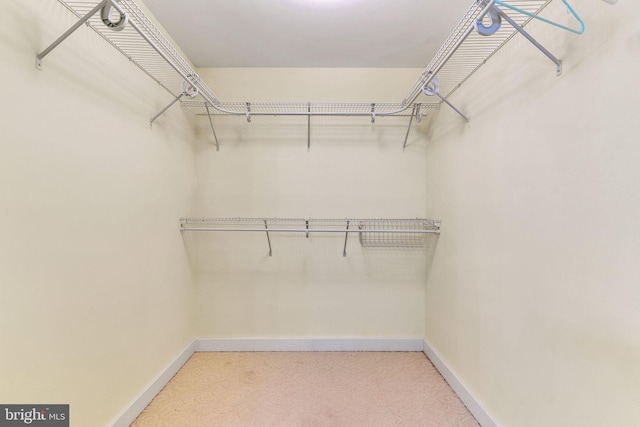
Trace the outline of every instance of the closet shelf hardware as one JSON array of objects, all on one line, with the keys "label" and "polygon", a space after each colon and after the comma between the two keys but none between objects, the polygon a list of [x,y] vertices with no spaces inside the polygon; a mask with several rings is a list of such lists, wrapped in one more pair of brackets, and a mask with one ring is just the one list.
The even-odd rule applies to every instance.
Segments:
[{"label": "closet shelf hardware", "polygon": [[[93,30],[172,95],[173,100],[183,94],[183,88],[187,88],[189,95],[196,94],[211,105],[217,105],[219,101],[208,86],[204,83],[187,60],[177,50],[136,4],[133,0],[82,0],[78,1],[58,0],[64,7],[76,16],[79,20],[56,40],[36,57],[36,66],[41,69],[43,59],[84,23]],[[113,27],[105,25],[99,12],[109,7],[110,13],[115,10],[121,16],[126,16],[126,25],[118,24],[123,27],[114,32]]]},{"label": "closet shelf hardware", "polygon": [[205,103],[205,107],[207,112],[207,116],[209,120],[210,125],[214,138],[216,146],[216,151],[219,151],[219,144],[218,139],[216,134],[215,129],[213,125],[213,120],[212,122],[210,111],[207,103]]},{"label": "closet shelf hardware", "polygon": [[[303,116],[367,117],[374,118],[389,116],[408,117],[412,114],[413,105],[406,106],[398,103],[323,103],[301,102],[253,102],[249,103],[237,102],[222,102],[216,106],[209,105],[211,115],[246,115],[249,107],[251,116]],[[207,112],[203,101],[183,100],[181,106],[196,115],[206,116]],[[440,103],[420,103],[421,114],[427,114],[431,111],[439,108]]]},{"label": "closet shelf hardware", "polygon": [[414,116],[418,116],[417,111],[420,107],[420,104],[414,104],[408,127],[406,132],[404,141],[403,146],[403,152],[406,148],[406,146],[410,131]]},{"label": "closet shelf hardware", "polygon": [[506,14],[502,11],[496,9],[498,14],[502,17],[508,22],[521,34],[553,62],[556,64],[556,74],[559,76],[562,72],[562,62],[536,40],[526,31],[521,27],[514,22],[513,19]]},{"label": "closet shelf hardware", "polygon": [[[201,79],[190,64],[132,0],[57,0],[77,17],[78,21],[36,57],[36,66],[41,69],[43,59],[69,36],[85,23],[172,95],[172,100],[180,99],[182,106],[201,115],[230,115],[245,116],[248,122],[253,116],[274,115],[307,116],[309,125],[311,116],[369,116],[373,122],[379,116],[406,116],[415,115],[417,120],[443,103],[453,108],[464,120],[469,119],[448,101],[451,95],[483,64],[517,33],[521,33],[556,63],[559,72],[562,64],[522,29],[531,19],[537,19],[568,30],[572,30],[538,15],[554,0],[513,0],[508,4],[501,0],[474,0],[471,6],[403,99],[400,104],[364,103],[338,103],[334,104],[266,102],[221,102]],[[495,16],[497,12],[500,19],[509,22],[510,26],[502,25],[489,36],[480,34],[475,28],[485,28],[482,19],[486,16]],[[436,77],[439,84],[437,94],[441,102],[430,104],[416,101],[425,88],[433,88]],[[580,34],[584,29],[584,24],[565,0],[561,0],[580,23],[581,29],[572,31]],[[155,115],[151,121],[155,121],[160,115]]]},{"label": "closet shelf hardware", "polygon": [[440,233],[440,221],[427,219],[318,219],[296,218],[180,218],[181,232],[266,232],[269,249],[269,256],[272,256],[270,233],[304,233],[306,238],[315,233],[345,233],[345,238],[342,256],[346,256],[347,240],[353,224],[357,225],[359,240],[363,247],[383,247],[412,248],[427,247],[434,236]]},{"label": "closet shelf hardware", "polygon": [[[311,148],[311,115],[309,114],[307,117],[307,151],[310,152]],[[311,111],[311,104],[309,101],[307,104],[307,111],[310,113]]]},{"label": "closet shelf hardware", "polygon": [[163,114],[172,106],[181,99],[184,95],[185,94],[181,93],[165,107],[158,113],[153,117],[150,120],[150,124],[151,128],[153,124],[156,119],[157,119]]},{"label": "closet shelf hardware", "polygon": [[[537,47],[542,50],[540,45],[531,36],[525,35],[522,28],[535,18],[546,22],[549,20],[538,16],[553,0],[515,0],[502,11],[498,6],[507,4],[498,0],[476,0],[468,10],[431,60],[420,76],[403,99],[402,105],[412,105],[423,92],[424,88],[437,76],[440,86],[439,93],[444,99],[448,99],[469,77],[501,48],[518,33],[522,34]],[[482,22],[482,17],[494,15],[498,12],[499,19],[510,18],[506,21],[511,25],[503,25],[490,35],[486,35],[476,30],[477,22]],[[558,60],[550,58],[556,63],[556,69],[560,68]],[[574,11],[570,9],[571,13],[578,19]],[[562,0],[565,5],[569,7],[566,0]]]}]

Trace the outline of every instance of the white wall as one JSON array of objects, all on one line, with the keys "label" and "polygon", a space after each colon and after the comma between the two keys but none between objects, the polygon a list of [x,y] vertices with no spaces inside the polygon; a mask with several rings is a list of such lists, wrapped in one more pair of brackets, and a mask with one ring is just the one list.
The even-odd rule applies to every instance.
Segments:
[{"label": "white wall", "polygon": [[[348,257],[342,257],[344,235],[314,235],[308,240],[302,235],[271,235],[274,256],[269,258],[266,235],[230,234],[188,234],[186,238],[197,276],[197,336],[202,337],[422,337],[424,332],[424,290],[425,274],[424,251],[400,249],[362,249],[354,232],[348,243]],[[196,210],[200,216],[220,217],[383,218],[423,217],[425,212],[425,139],[418,126],[413,128],[405,152],[402,147],[410,118],[378,118],[373,125],[369,118],[312,118],[311,151],[307,153],[307,118],[256,117],[248,124],[244,117],[213,117],[221,147],[216,153],[207,119],[201,119],[197,161],[199,187]],[[294,69],[200,69],[199,73],[223,101],[399,102],[422,70]]]},{"label": "white wall", "polygon": [[[501,426],[640,426],[640,272],[637,261],[640,254],[640,167],[638,73],[640,69],[640,3],[621,0],[615,7],[596,0],[577,0],[571,4],[583,17],[588,28],[582,37],[536,23],[527,27],[545,46],[564,60],[564,75],[555,77],[555,65],[519,36],[484,67],[451,99],[473,118],[468,126],[447,110],[441,110],[427,154],[428,216],[443,218],[443,227],[426,290],[426,337]],[[563,11],[554,17],[569,22]]]},{"label": "white wall", "polygon": [[35,70],[35,55],[77,20],[56,1],[27,0],[18,2],[2,0],[0,4],[0,84],[2,96],[0,103],[0,181],[2,237],[0,241],[0,378],[0,401],[4,403],[70,403],[72,427],[107,425],[193,338],[192,316],[193,294],[189,265],[179,230],[179,217],[190,214],[196,179],[194,169],[193,132],[179,107],[170,111],[150,130],[147,120],[170,101],[172,97],[85,26],[44,59],[44,70]]}]

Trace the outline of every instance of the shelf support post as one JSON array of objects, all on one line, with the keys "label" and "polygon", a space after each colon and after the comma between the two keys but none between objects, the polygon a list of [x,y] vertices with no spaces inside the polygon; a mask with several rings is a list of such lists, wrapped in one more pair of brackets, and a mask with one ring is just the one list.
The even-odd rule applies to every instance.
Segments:
[{"label": "shelf support post", "polygon": [[445,103],[451,108],[467,122],[471,120],[466,116],[458,109],[452,104],[444,97],[438,93],[436,93],[436,97],[437,95],[441,100],[441,101]]},{"label": "shelf support post", "polygon": [[216,151],[219,151],[219,145],[216,133],[213,125],[211,116],[207,101],[205,101],[205,106],[210,125],[214,138],[216,145]]},{"label": "shelf support post", "polygon": [[108,3],[111,1],[109,0],[104,0],[100,2],[90,11],[44,50],[36,56],[36,68],[41,71],[42,67],[42,60],[54,49],[81,26],[81,25],[85,23]]},{"label": "shelf support post", "polygon": [[343,251],[343,257],[346,257],[347,255],[346,251],[348,238],[349,230],[349,226],[350,222],[348,219],[346,222],[346,229],[344,246]]},{"label": "shelf support post", "polygon": [[504,12],[494,5],[493,7],[502,18],[503,18],[521,34],[553,62],[556,64],[556,71],[558,77],[562,74],[562,61],[557,58],[549,51],[536,40],[527,32]]},{"label": "shelf support post", "polygon": [[308,106],[308,112],[309,114],[307,116],[308,120],[307,121],[307,151],[310,152],[310,146],[311,148],[310,141],[311,119],[311,104],[309,101]]},{"label": "shelf support post", "polygon": [[154,121],[167,111],[167,110],[182,98],[184,94],[182,93],[173,100],[164,108],[157,114],[153,117],[150,120],[150,126],[151,128],[154,122]]},{"label": "shelf support post", "polygon": [[[413,107],[411,116],[406,134],[404,139],[403,150],[404,151],[406,147],[407,142],[410,131],[412,125],[413,119],[416,114],[417,104],[414,104]],[[347,226],[348,228],[348,224],[347,222]],[[346,246],[346,241],[345,244]]]},{"label": "shelf support post", "polygon": [[268,228],[267,224],[267,220],[264,220],[265,229],[266,231],[266,235],[268,243],[269,249],[269,255],[271,258],[272,254],[272,250],[271,245]]}]

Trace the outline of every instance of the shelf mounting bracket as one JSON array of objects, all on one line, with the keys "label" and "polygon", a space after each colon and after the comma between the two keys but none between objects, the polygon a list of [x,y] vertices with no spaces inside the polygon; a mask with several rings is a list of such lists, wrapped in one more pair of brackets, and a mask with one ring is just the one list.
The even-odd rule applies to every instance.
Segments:
[{"label": "shelf mounting bracket", "polygon": [[268,253],[271,258],[272,254],[272,251],[270,239],[267,222],[267,220],[264,220],[264,224],[266,232],[266,235],[268,243],[269,249],[269,253]]},{"label": "shelf mounting bracket", "polygon": [[526,31],[504,12],[494,5],[493,7],[502,18],[504,19],[537,48],[546,56],[553,62],[556,64],[556,75],[559,76],[562,74],[562,61],[557,58]]},{"label": "shelf mounting bracket", "polygon": [[411,116],[406,134],[404,139],[403,150],[404,151],[406,147],[407,142],[410,131],[412,125],[413,119],[416,114],[417,107],[418,109],[419,107],[420,109],[419,104],[414,104],[413,107]]},{"label": "shelf mounting bracket", "polygon": [[42,60],[54,49],[81,26],[85,23],[94,15],[109,3],[112,1],[110,0],[104,0],[99,2],[96,6],[77,22],[72,26],[64,33],[50,45],[44,50],[36,56],[36,68],[41,71],[42,67]]},{"label": "shelf mounting bracket", "polygon": [[169,104],[153,117],[150,120],[150,127],[152,127],[155,120],[161,116],[163,114],[172,106],[181,99],[184,95],[182,92],[181,94],[174,99]]},{"label": "shelf mounting bracket", "polygon": [[211,116],[210,111],[208,106],[208,102],[205,101],[205,106],[210,125],[214,138],[216,145],[216,151],[219,151],[219,144],[215,130],[213,125]]},{"label": "shelf mounting bracket", "polygon": [[346,251],[348,238],[349,230],[349,226],[350,222],[348,219],[346,222],[346,229],[344,246],[343,251],[343,257],[345,257],[347,256],[347,252]]},{"label": "shelf mounting bracket", "polygon": [[307,151],[310,152],[310,148],[311,146],[310,142],[311,122],[311,104],[309,101],[307,105],[307,110],[309,114],[307,116],[308,120],[307,121]]}]

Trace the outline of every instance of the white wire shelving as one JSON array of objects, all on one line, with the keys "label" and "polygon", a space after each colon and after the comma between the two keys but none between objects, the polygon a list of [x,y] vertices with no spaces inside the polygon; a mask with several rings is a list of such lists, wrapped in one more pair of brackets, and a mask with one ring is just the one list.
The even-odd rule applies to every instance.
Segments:
[{"label": "white wire shelving", "polygon": [[355,218],[335,219],[287,218],[181,218],[180,223],[182,232],[254,232],[265,233],[269,249],[269,256],[272,256],[270,233],[293,233],[304,234],[307,238],[313,233],[336,233],[345,235],[344,241],[343,256],[347,256],[347,249],[348,237],[350,233],[358,233],[360,243],[363,247],[408,248],[426,248],[434,237],[440,233],[440,221],[436,220],[417,218],[413,219],[359,219]]},{"label": "white wire shelving", "polygon": [[[67,37],[85,23],[170,93],[174,100],[151,119],[151,124],[176,102],[181,101],[183,107],[197,115],[228,115],[245,116],[249,122],[253,116],[314,116],[370,116],[373,123],[377,117],[392,116],[411,116],[409,130],[414,117],[418,120],[444,103],[455,110],[464,120],[469,120],[465,114],[452,105],[448,98],[483,64],[517,33],[522,34],[554,62],[559,74],[562,64],[522,29],[532,18],[537,16],[553,0],[513,0],[507,8],[502,0],[474,0],[471,6],[410,89],[402,101],[398,103],[360,103],[222,102],[198,75],[192,66],[132,0],[57,0],[78,17],[79,21],[36,57],[37,68],[41,68],[43,59]],[[416,102],[422,93],[430,95],[435,102]],[[496,21],[505,21],[510,25],[494,25]],[[213,127],[213,122],[209,119],[217,146],[218,142]]]},{"label": "white wire shelving", "polygon": [[[410,105],[423,93],[423,88],[435,78],[439,80],[439,94],[445,99],[449,97],[481,66],[514,36],[519,33],[523,34],[523,28],[532,18],[525,14],[517,12],[511,9],[499,9],[495,2],[478,0],[474,2],[431,60],[404,98],[401,104]],[[494,33],[484,35],[476,30],[476,21],[486,22],[487,12],[497,8],[511,20],[510,25],[501,24]],[[544,8],[550,4],[552,0],[517,0],[509,2],[522,10],[534,15],[540,14]]]}]

